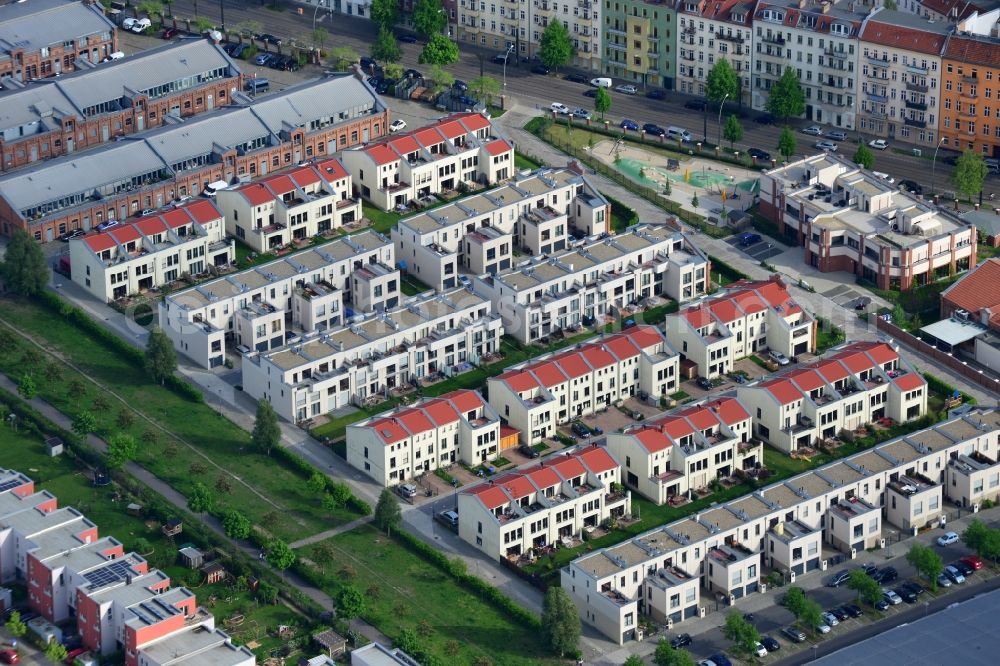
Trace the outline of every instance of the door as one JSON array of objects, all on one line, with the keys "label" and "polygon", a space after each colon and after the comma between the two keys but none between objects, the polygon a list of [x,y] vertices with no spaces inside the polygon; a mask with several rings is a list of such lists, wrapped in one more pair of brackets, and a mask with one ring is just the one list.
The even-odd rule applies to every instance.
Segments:
[{"label": "door", "polygon": [[53,239],[54,234],[53,230],[50,226],[46,231],[45,238],[46,238],[46,242],[51,242]]},{"label": "door", "polygon": [[30,151],[30,160],[32,163],[38,161],[38,146],[31,146]]},{"label": "door", "polygon": [[105,125],[106,126],[102,126],[101,131],[102,141],[106,142],[109,141],[109,126]]},{"label": "door", "polygon": [[206,106],[208,110],[210,110],[214,109],[214,97],[212,94],[208,94],[206,100]]},{"label": "door", "polygon": [[74,150],[74,140],[71,136],[66,139],[66,152],[71,154]]},{"label": "door", "polygon": [[145,127],[144,116],[140,114],[137,118],[136,123],[137,131],[142,131]]}]

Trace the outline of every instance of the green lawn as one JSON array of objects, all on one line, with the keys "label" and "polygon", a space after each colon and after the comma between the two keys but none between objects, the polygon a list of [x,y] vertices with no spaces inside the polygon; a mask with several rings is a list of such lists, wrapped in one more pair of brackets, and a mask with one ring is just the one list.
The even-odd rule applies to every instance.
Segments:
[{"label": "green lawn", "polygon": [[844,342],[846,337],[843,330],[835,325],[829,320],[822,317],[817,317],[817,330],[816,353],[820,354],[831,348]]},{"label": "green lawn", "polygon": [[[329,515],[305,487],[301,475],[273,458],[250,450],[248,433],[204,404],[190,402],[167,389],[149,382],[144,372],[117,356],[97,339],[44,308],[26,301],[0,300],[0,319],[29,335],[97,381],[99,387],[49,355],[39,362],[24,355],[29,343],[5,331],[5,336],[12,341],[0,349],[0,370],[15,378],[30,372],[35,378],[40,396],[70,416],[87,409],[97,417],[97,433],[106,436],[119,432],[131,433],[140,444],[137,462],[185,495],[196,481],[216,490],[218,508],[239,508],[258,525],[287,540],[294,540],[352,520],[357,516],[345,508]],[[44,369],[49,364],[61,367],[61,378],[49,380]],[[131,417],[132,424],[118,425],[121,411]],[[155,442],[148,442],[142,437],[147,430],[156,434]]]},{"label": "green lawn", "polygon": [[538,163],[518,152],[515,152],[515,167],[520,170],[528,169],[529,170],[534,170],[541,168],[542,164]]},{"label": "green lawn", "polygon": [[[59,506],[74,506],[98,526],[100,536],[112,536],[119,540],[127,551],[135,549],[148,560],[151,566],[162,570],[170,576],[174,586],[186,585],[197,595],[199,604],[204,605],[215,615],[219,627],[225,629],[223,621],[236,613],[242,613],[246,618],[241,626],[229,632],[239,645],[256,639],[260,644],[256,651],[261,658],[267,657],[272,649],[280,646],[281,642],[271,634],[279,624],[295,625],[303,623],[302,617],[285,605],[260,605],[246,592],[232,590],[228,584],[203,586],[200,574],[177,564],[176,545],[168,542],[154,521],[147,525],[145,519],[126,514],[127,501],[114,501],[115,488],[111,487],[94,488],[89,482],[89,471],[68,454],[51,459],[45,452],[41,436],[18,434],[5,426],[0,428],[0,468],[11,468],[26,474],[35,481],[36,490],[47,490],[58,498]],[[220,600],[213,605],[209,600],[215,594]],[[195,544],[203,548],[209,544]],[[141,538],[146,544],[137,543]]]},{"label": "green lawn", "polygon": [[413,296],[433,289],[411,275],[407,274],[402,275],[400,289],[405,296]]},{"label": "green lawn", "polygon": [[[550,664],[563,663],[547,657],[539,634],[527,631],[494,607],[458,585],[453,579],[369,525],[365,525],[322,542],[334,549],[334,562],[316,570],[325,591],[336,597],[342,586],[348,583],[365,593],[367,608],[362,616],[393,639],[407,628],[426,633],[420,642],[446,664],[471,664],[478,656],[485,655],[494,665]],[[299,551],[306,559],[312,559],[317,547],[312,545]]]},{"label": "green lawn", "polygon": [[1000,256],[1000,248],[997,248],[980,243],[977,246],[977,261],[982,261],[989,258]]},{"label": "green lawn", "polygon": [[395,226],[401,217],[399,214],[380,210],[367,202],[363,202],[363,216],[371,220],[371,229],[380,233],[388,235]]}]

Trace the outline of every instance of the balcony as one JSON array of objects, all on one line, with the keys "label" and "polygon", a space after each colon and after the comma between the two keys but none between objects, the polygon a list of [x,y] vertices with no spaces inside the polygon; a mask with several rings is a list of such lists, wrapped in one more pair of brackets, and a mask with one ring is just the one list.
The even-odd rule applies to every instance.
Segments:
[{"label": "balcony", "polygon": [[960,91],[961,96],[968,99],[977,99],[978,95],[977,92],[972,91],[968,90]]},{"label": "balcony", "polygon": [[820,82],[823,87],[835,89],[848,89],[848,84],[844,81],[839,81],[835,79],[826,79]]},{"label": "balcony", "polygon": [[605,29],[606,33],[611,35],[618,36],[627,37],[627,31],[609,27]]},{"label": "balcony", "polygon": [[781,45],[785,45],[785,40],[782,36],[778,35],[768,35],[761,36],[760,40],[765,43]]},{"label": "balcony", "polygon": [[904,125],[924,129],[927,125],[927,121],[919,120],[908,118],[904,119]]},{"label": "balcony", "polygon": [[926,111],[928,107],[926,103],[907,100],[905,102],[905,107],[907,108],[919,110]]},{"label": "balcony", "polygon": [[962,76],[961,78],[963,82],[973,84],[978,84],[979,80],[978,76]]},{"label": "balcony", "polygon": [[889,99],[883,95],[879,95],[872,93],[866,93],[867,98],[871,101],[878,103],[886,103]]},{"label": "balcony", "polygon": [[825,56],[836,58],[842,60],[849,60],[852,56],[848,52],[840,49],[835,49],[831,47],[827,47],[824,51]]},{"label": "balcony", "polygon": [[738,44],[742,44],[745,40],[742,36],[729,34],[720,31],[716,33],[716,38],[721,40],[730,41]]},{"label": "balcony", "polygon": [[905,85],[906,90],[916,92],[927,93],[929,90],[928,86],[909,82],[908,81]]},{"label": "balcony", "polygon": [[871,56],[867,56],[867,59],[870,64],[876,67],[889,68],[890,62],[881,58],[876,58]]}]

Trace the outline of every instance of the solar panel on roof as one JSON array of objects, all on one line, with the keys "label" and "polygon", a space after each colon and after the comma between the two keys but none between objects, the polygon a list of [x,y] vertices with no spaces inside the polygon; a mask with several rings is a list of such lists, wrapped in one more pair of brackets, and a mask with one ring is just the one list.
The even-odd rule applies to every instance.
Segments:
[{"label": "solar panel on roof", "polygon": [[11,489],[18,487],[22,484],[22,480],[18,478],[14,478],[0,483],[0,493],[5,492]]},{"label": "solar panel on roof", "polygon": [[85,573],[84,577],[92,588],[102,587],[117,582],[124,580],[131,574],[132,561],[125,559],[123,560],[115,560],[106,565],[92,571]]}]

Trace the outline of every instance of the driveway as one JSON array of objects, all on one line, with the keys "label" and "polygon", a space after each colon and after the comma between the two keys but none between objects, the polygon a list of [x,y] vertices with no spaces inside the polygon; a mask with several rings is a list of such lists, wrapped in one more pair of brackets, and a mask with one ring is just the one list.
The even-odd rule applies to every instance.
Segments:
[{"label": "driveway", "polygon": [[724,241],[738,250],[743,252],[756,262],[769,261],[770,259],[783,253],[788,248],[768,236],[762,236],[762,240],[747,246],[741,245],[740,240],[739,234]]}]

